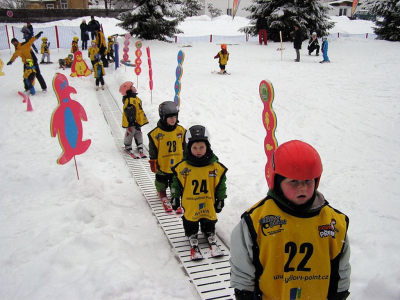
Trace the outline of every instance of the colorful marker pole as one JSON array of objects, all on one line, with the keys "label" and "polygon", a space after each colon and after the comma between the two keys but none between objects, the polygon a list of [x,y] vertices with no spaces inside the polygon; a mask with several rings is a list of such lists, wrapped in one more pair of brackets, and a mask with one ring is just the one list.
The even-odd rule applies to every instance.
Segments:
[{"label": "colorful marker pole", "polygon": [[146,50],[148,59],[149,75],[149,85],[151,92],[151,104],[152,102],[152,93],[153,87],[152,70],[151,58],[150,51],[150,47],[148,47],[150,46],[146,47]]},{"label": "colorful marker pole", "polygon": [[127,62],[129,59],[129,54],[128,56],[129,48],[130,47],[128,47],[130,43],[129,38],[130,40],[131,35],[128,33],[124,36],[125,38],[123,52],[124,52],[123,59],[124,62]]},{"label": "colorful marker pole", "polygon": [[140,49],[142,47],[142,43],[141,41],[137,41],[135,44],[136,48],[137,48],[135,52],[137,58],[136,58],[135,62],[136,66],[135,68],[135,72],[137,76],[137,88],[138,86],[138,76],[140,75],[141,71],[141,70],[140,66],[142,62],[140,56],[141,58],[142,53]]},{"label": "colorful marker pole", "polygon": [[277,126],[277,120],[276,115],[272,107],[273,99],[274,101],[274,90],[273,86],[271,82],[267,80],[260,81],[259,90],[259,94],[264,106],[262,114],[262,119],[264,127],[266,131],[266,136],[264,140],[264,148],[267,158],[267,163],[265,167],[265,175],[268,183],[270,175],[268,169],[269,162],[271,161],[273,154],[278,145],[275,135],[275,131]]},{"label": "colorful marker pole", "polygon": [[183,70],[182,66],[185,56],[184,52],[181,49],[178,53],[177,57],[178,65],[176,69],[176,81],[174,86],[175,90],[175,94],[174,101],[177,105],[179,108],[180,106],[180,99],[181,83],[181,79],[183,74]]}]

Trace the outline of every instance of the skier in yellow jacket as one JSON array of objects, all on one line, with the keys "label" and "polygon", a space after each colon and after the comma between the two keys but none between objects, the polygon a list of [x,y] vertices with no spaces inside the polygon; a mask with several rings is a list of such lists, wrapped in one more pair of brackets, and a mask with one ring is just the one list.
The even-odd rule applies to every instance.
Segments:
[{"label": "skier in yellow jacket", "polygon": [[99,84],[100,82],[102,86],[101,89],[104,90],[104,84],[105,84],[104,80],[105,72],[104,68],[100,59],[100,55],[98,54],[95,55],[94,71],[93,73],[95,78],[96,90],[97,92],[99,89]]},{"label": "skier in yellow jacket", "polygon": [[183,153],[185,146],[185,139],[186,129],[180,125],[178,120],[179,108],[175,102],[171,101],[165,101],[159,105],[158,109],[160,118],[157,123],[157,127],[148,133],[149,143],[149,153],[150,159],[149,161],[151,170],[155,175],[155,186],[158,194],[167,212],[172,211],[172,208],[166,192],[167,188],[171,186],[173,175],[171,168],[183,159]]},{"label": "skier in yellow jacket", "polygon": [[207,130],[204,126],[198,125],[194,125],[187,130],[186,137],[186,144],[185,159],[172,168],[174,176],[171,188],[172,202],[172,207],[175,211],[180,205],[180,198],[182,201],[182,206],[184,210],[184,215],[182,219],[185,234],[189,239],[191,247],[191,260],[202,259],[202,255],[198,245],[198,237],[199,225],[210,246],[212,256],[219,256],[224,254],[216,244],[215,227],[217,220],[217,213],[221,212],[224,205],[224,201],[226,197],[226,176],[227,168],[219,162],[217,157],[213,152],[209,140],[209,135]]},{"label": "skier in yellow jacket", "polygon": [[13,44],[15,48],[15,52],[12,56],[10,60],[7,64],[7,65],[11,65],[15,60],[18,56],[20,57],[24,65],[27,59],[32,59],[33,62],[35,67],[36,72],[36,76],[43,91],[44,92],[48,91],[47,90],[47,86],[45,81],[41,74],[36,55],[34,53],[31,48],[32,44],[40,37],[43,32],[41,30],[37,35],[33,37],[28,41],[23,43],[19,43],[19,41],[15,38],[11,39],[11,43]]},{"label": "skier in yellow jacket", "polygon": [[[50,58],[50,51],[49,46],[50,48],[50,41],[49,43],[47,37],[44,37],[40,40],[42,40],[41,49],[42,58],[41,59],[41,64],[46,63],[51,63]],[[45,58],[47,58],[47,62],[45,62]]]},{"label": "skier in yellow jacket", "polygon": [[90,58],[92,65],[93,66],[94,66],[95,60],[95,55],[99,53],[99,49],[96,44],[96,41],[94,40],[91,41],[91,45],[88,49],[88,57]]},{"label": "skier in yellow jacket", "polygon": [[221,47],[221,51],[218,52],[217,55],[215,55],[214,59],[219,59],[220,72],[218,73],[222,74],[226,74],[226,66],[229,59],[229,53],[227,50],[227,46],[226,44],[222,44]]},{"label": "skier in yellow jacket", "polygon": [[132,150],[132,142],[134,138],[140,157],[145,158],[147,157],[143,152],[143,138],[142,134],[141,127],[148,124],[148,120],[144,111],[142,107],[142,103],[141,99],[137,95],[137,91],[134,86],[133,82],[128,81],[123,83],[120,87],[119,91],[123,96],[122,100],[123,104],[122,127],[126,129],[126,133],[124,139],[125,151],[133,155]]}]

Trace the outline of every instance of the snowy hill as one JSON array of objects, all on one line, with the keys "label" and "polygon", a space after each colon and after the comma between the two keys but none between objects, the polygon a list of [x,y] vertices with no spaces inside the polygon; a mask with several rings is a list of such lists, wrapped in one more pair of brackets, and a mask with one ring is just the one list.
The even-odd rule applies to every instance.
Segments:
[{"label": "snowy hill", "polygon": [[[292,43],[285,43],[282,61],[278,43],[261,46],[256,42],[227,42],[230,58],[227,67],[232,76],[221,76],[210,73],[219,67],[213,58],[220,48],[219,43],[192,43],[188,48],[180,44],[143,41],[143,48],[150,46],[153,71],[154,91],[149,91],[147,57],[143,50],[141,75],[137,78],[132,67],[107,68],[105,79],[107,90],[96,92],[93,78],[67,78],[78,94],[71,96],[86,109],[88,121],[83,123],[83,137],[93,141],[86,153],[76,157],[80,180],[77,179],[74,162],[61,166],[55,162],[61,152],[58,140],[50,136],[50,118],[58,103],[51,85],[56,71],[69,76],[69,70],[58,70],[57,59],[67,57],[69,49],[52,50],[51,57],[54,64],[40,66],[49,90],[44,95],[36,82],[37,95],[31,98],[34,111],[29,113],[17,92],[22,90],[22,64],[19,58],[12,66],[4,66],[0,84],[2,92],[0,162],[0,299],[198,299],[198,295],[187,278],[127,168],[103,115],[97,99],[107,93],[120,102],[119,85],[128,79],[138,85],[138,91],[150,123],[143,128],[145,134],[157,125],[159,102],[173,100],[177,52],[182,49],[185,53],[182,79],[180,124],[187,128],[195,124],[206,125],[211,135],[211,145],[218,158],[229,170],[227,174],[228,198],[217,224],[218,234],[229,242],[230,234],[243,212],[266,195],[267,189],[264,173],[266,159],[263,147],[265,132],[261,119],[262,104],[258,94],[260,80],[267,79],[273,83],[275,91],[274,107],[278,121],[276,136],[279,144],[292,139],[300,139],[313,145],[320,153],[324,167],[319,190],[323,193],[331,205],[347,214],[350,219],[349,234],[352,252],[352,279],[350,300],[400,300],[400,258],[397,254],[400,244],[395,228],[400,224],[398,215],[400,192],[396,189],[400,184],[400,85],[398,79],[400,44],[357,37],[343,37],[330,40],[329,49],[330,64],[318,64],[322,57],[308,56],[306,41],[301,52],[301,63],[294,63],[295,54]],[[247,19],[238,17],[233,21],[224,17],[207,20],[200,17],[188,20],[181,25],[187,36],[215,34],[229,36],[248,23]],[[337,23],[331,33],[344,32],[350,34],[372,33],[370,21],[349,21],[341,17],[332,19]],[[114,19],[99,18],[106,35],[123,32]],[[32,26],[80,25],[81,19]],[[6,63],[14,51],[2,50],[1,59]],[[134,57],[134,39],[130,39],[130,57]]]}]

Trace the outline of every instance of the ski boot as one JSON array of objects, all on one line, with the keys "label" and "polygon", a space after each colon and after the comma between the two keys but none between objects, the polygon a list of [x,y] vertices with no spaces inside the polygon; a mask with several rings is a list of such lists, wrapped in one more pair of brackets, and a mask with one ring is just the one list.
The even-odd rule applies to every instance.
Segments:
[{"label": "ski boot", "polygon": [[189,238],[190,245],[191,249],[191,259],[192,261],[199,260],[203,259],[203,256],[198,246],[198,242],[197,235],[191,235]]}]

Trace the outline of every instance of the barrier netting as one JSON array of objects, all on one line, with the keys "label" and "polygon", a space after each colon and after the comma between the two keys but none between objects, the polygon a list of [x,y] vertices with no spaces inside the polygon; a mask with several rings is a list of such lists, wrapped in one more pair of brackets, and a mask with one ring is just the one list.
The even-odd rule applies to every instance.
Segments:
[{"label": "barrier netting", "polygon": [[[40,49],[41,43],[42,43],[41,38],[46,37],[49,43],[50,41],[50,49],[65,48],[67,49],[71,47],[72,40],[75,35],[79,38],[79,44],[81,44],[81,32],[79,26],[55,26],[51,27],[34,27],[34,35],[43,30],[42,36],[35,42],[35,46]],[[186,36],[177,36],[173,38],[167,38],[169,41],[182,44],[197,42],[216,42],[214,43],[223,42],[223,43],[230,42],[258,42],[258,36],[253,36],[242,34],[243,35],[228,36],[214,35],[196,36],[192,37]],[[13,48],[11,43],[9,41],[14,37],[21,42],[24,42],[23,35],[21,31],[22,27],[12,26],[10,36],[7,36],[7,25],[0,25],[0,50]],[[376,34],[357,34],[335,33],[328,36],[329,39],[336,39],[342,37],[352,37],[372,39],[376,38]],[[90,39],[87,43],[90,44]]]}]

